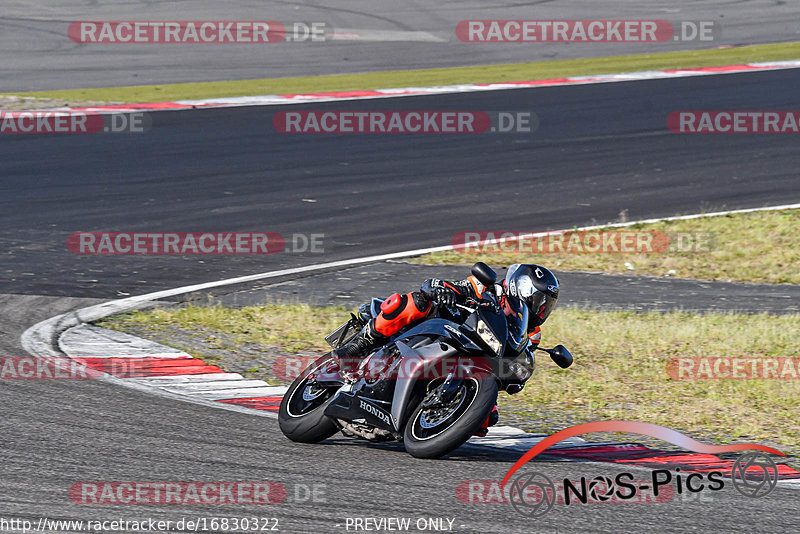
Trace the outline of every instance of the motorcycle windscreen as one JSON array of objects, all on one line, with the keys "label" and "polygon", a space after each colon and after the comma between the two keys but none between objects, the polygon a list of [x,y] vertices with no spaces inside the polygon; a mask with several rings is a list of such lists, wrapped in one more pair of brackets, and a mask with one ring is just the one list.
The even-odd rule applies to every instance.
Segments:
[{"label": "motorcycle windscreen", "polygon": [[517,352],[521,350],[527,340],[527,332],[529,316],[529,309],[527,305],[519,299],[515,297],[507,296],[506,301],[507,309],[506,316],[508,327],[508,346],[512,348]]}]

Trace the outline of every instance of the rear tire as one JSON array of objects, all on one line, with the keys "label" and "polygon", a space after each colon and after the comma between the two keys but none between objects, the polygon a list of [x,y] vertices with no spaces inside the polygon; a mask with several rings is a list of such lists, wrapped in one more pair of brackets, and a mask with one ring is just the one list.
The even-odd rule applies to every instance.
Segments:
[{"label": "rear tire", "polygon": [[465,379],[451,406],[437,414],[428,409],[424,409],[421,402],[414,410],[405,427],[404,434],[404,443],[407,452],[416,458],[438,458],[454,450],[466,442],[480,427],[496,404],[498,389],[497,381],[492,376],[474,377]]},{"label": "rear tire", "polygon": [[279,427],[284,435],[292,441],[303,443],[314,443],[325,440],[338,432],[339,428],[333,420],[323,414],[338,387],[329,387],[317,386],[315,381],[307,379],[310,373],[334,360],[329,356],[323,356],[310,365],[300,376],[293,381],[281,402],[278,414]]}]

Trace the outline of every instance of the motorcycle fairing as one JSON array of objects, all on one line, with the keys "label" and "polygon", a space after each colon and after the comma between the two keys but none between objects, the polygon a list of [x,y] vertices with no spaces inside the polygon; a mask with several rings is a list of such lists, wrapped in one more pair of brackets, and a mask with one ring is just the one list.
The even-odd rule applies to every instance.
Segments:
[{"label": "motorcycle fairing", "polygon": [[356,392],[339,390],[325,409],[324,414],[329,417],[354,422],[362,423],[393,432],[398,431],[398,425],[392,420],[393,416],[377,403],[366,397],[359,396]]}]

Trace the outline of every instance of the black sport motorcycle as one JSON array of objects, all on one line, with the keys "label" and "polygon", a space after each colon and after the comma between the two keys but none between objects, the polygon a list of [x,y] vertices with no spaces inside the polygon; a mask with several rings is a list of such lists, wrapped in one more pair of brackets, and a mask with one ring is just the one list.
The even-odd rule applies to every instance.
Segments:
[{"label": "black sport motorcycle", "polygon": [[[535,350],[546,351],[562,369],[572,365],[572,356],[562,344],[550,349],[535,347],[527,338],[528,308],[513,301],[507,302],[515,312],[508,315],[503,311],[498,295],[503,295],[496,273],[483,262],[472,266],[472,273],[487,289],[480,300],[472,300],[452,308],[440,307],[432,318],[395,335],[382,347],[363,359],[355,373],[342,372],[338,361],[330,353],[313,362],[291,385],[282,400],[278,414],[281,431],[292,441],[307,443],[319,442],[339,432],[373,441],[403,440],[407,453],[420,458],[437,458],[452,451],[464,443],[480,429],[495,405],[498,392],[519,393],[534,371]],[[362,307],[358,314],[325,338],[334,349],[346,344],[368,320],[379,315],[381,299],[372,299],[371,305]],[[506,299],[516,299],[507,293]]]}]

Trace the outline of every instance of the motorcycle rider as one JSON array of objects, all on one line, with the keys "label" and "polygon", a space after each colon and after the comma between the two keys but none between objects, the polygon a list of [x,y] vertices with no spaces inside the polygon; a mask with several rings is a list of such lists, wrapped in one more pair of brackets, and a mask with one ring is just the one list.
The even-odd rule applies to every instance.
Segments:
[{"label": "motorcycle rider", "polygon": [[[489,292],[497,296],[506,316],[517,314],[520,310],[514,308],[507,296],[515,297],[514,301],[528,307],[528,339],[536,347],[541,339],[541,327],[555,307],[559,291],[558,282],[554,274],[544,267],[533,264],[515,264],[510,266],[502,285],[497,284],[492,288],[486,288],[474,275],[460,281],[447,281],[433,278],[423,282],[420,290],[404,294],[394,293],[381,304],[379,316],[368,321],[361,330],[346,344],[331,352],[338,360],[344,375],[351,375],[357,368],[360,361],[375,349],[387,343],[390,337],[408,326],[419,322],[432,315],[439,306],[451,308],[457,303],[462,304],[470,299],[475,300],[485,299],[484,293]],[[476,434],[480,436],[486,435],[488,427],[494,425],[499,418],[496,405],[480,430]]]},{"label": "motorcycle rider", "polygon": [[452,307],[457,303],[462,304],[469,299],[478,300],[484,299],[484,292],[492,292],[497,296],[507,316],[515,313],[507,299],[509,293],[528,307],[528,338],[536,346],[541,340],[541,327],[555,306],[558,296],[558,282],[553,273],[544,267],[533,264],[515,264],[510,266],[503,284],[488,289],[474,275],[459,281],[448,281],[437,279],[428,279],[422,285],[420,290],[404,294],[394,293],[382,303],[377,317],[368,321],[361,331],[346,344],[332,352],[345,372],[356,368],[359,362],[373,350],[388,342],[389,338],[404,328],[425,319],[434,312],[436,306]]}]

